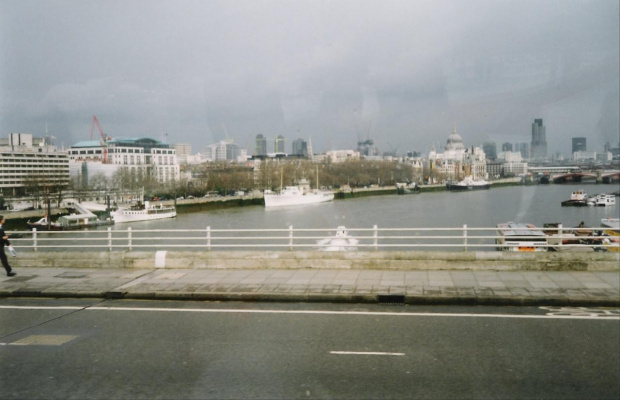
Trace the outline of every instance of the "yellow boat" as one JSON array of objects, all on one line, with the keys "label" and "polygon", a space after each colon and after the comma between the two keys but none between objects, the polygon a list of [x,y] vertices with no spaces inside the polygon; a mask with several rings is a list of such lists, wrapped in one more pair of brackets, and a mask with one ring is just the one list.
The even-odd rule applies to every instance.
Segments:
[{"label": "yellow boat", "polygon": [[620,218],[603,218],[601,221],[601,225],[604,229],[603,234],[605,238],[603,243],[608,251],[616,252],[620,252]]}]

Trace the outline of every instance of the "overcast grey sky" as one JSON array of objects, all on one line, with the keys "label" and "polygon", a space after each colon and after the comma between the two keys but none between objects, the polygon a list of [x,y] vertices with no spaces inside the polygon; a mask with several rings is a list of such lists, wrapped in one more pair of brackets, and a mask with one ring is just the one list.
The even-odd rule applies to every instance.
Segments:
[{"label": "overcast grey sky", "polygon": [[0,0],[0,136],[19,131],[44,136],[46,127],[64,146],[90,138],[92,115],[97,115],[106,134],[113,137],[148,137],[192,144],[193,152],[228,136],[253,153],[255,136],[260,133],[271,139],[281,134],[287,139],[287,150],[295,138],[311,138],[315,151],[354,148],[358,138],[373,138],[382,151],[426,151],[433,145],[442,148],[454,124],[468,146],[491,142],[530,142],[533,118],[544,118],[550,152],[570,153],[571,137],[587,136],[589,150],[601,150],[605,142],[619,143],[619,0],[336,0],[194,0]]}]

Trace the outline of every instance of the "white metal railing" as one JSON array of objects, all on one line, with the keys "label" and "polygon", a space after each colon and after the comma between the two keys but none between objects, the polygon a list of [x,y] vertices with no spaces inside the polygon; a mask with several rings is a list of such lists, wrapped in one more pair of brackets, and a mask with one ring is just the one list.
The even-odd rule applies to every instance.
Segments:
[{"label": "white metal railing", "polygon": [[[577,229],[567,228],[545,228],[546,236],[511,236],[509,241],[499,228],[460,227],[440,228],[380,228],[376,225],[371,228],[346,228],[346,236],[337,236],[342,229],[300,229],[291,227],[279,229],[216,229],[209,227],[201,229],[167,230],[135,230],[130,227],[120,230],[108,229],[68,231],[27,231],[11,232],[11,242],[17,250],[29,250],[62,251],[71,249],[81,251],[101,250],[106,251],[126,251],[151,249],[158,250],[281,250],[364,250],[368,251],[389,250],[448,250],[452,251],[487,250],[534,251],[576,250],[581,249],[619,251],[620,236],[602,236],[605,228],[588,228],[590,234],[576,236]],[[542,228],[531,228],[539,233]]]}]

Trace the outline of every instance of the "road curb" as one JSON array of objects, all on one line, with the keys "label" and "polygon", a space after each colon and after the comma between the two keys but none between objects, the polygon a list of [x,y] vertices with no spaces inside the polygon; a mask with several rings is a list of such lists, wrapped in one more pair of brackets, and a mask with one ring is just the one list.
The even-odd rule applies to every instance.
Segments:
[{"label": "road curb", "polygon": [[620,299],[580,297],[555,297],[551,296],[539,297],[517,297],[473,296],[447,296],[443,295],[431,296],[409,295],[385,299],[376,294],[337,294],[329,293],[325,294],[317,293],[308,294],[304,293],[257,293],[235,292],[154,292],[80,291],[73,292],[59,291],[38,291],[18,290],[16,291],[0,291],[0,298],[19,297],[46,298],[88,298],[148,300],[203,301],[290,302],[328,303],[378,304],[393,305],[453,305],[514,306],[543,306],[600,307],[620,307]]}]

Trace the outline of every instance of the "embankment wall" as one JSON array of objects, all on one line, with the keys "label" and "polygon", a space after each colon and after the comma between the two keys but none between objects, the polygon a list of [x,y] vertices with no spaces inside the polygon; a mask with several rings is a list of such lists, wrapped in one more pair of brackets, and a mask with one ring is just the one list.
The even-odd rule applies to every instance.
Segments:
[{"label": "embankment wall", "polygon": [[257,251],[137,251],[115,252],[39,252],[22,252],[15,258],[10,258],[11,264],[16,268],[24,267],[77,268],[135,268],[246,269],[347,269],[410,270],[483,270],[496,271],[519,270],[562,271],[620,271],[620,253],[584,252],[534,253],[488,252],[440,252],[436,251],[342,252],[295,251],[287,252]]}]

